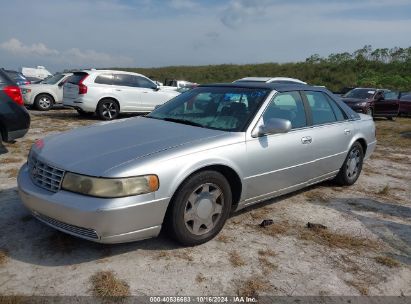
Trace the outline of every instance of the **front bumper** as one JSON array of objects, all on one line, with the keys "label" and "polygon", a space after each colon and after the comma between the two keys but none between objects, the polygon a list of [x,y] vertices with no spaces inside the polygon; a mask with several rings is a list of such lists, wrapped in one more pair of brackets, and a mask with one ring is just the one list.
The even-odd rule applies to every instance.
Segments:
[{"label": "front bumper", "polygon": [[105,199],[86,196],[62,190],[54,193],[34,185],[29,175],[28,167],[26,163],[20,170],[18,178],[18,187],[20,196],[23,203],[37,219],[54,228],[69,234],[89,240],[101,243],[123,243],[155,237],[159,234],[170,198],[155,199],[154,193],[122,198]]}]

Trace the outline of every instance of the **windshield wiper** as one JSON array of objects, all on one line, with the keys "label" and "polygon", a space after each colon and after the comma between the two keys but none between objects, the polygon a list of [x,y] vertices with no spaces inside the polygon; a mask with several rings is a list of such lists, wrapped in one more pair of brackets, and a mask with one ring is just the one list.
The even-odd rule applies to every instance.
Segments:
[{"label": "windshield wiper", "polygon": [[200,127],[204,127],[203,125],[195,122],[193,122],[189,120],[174,118],[162,118],[163,120],[173,122],[180,123],[188,125]]}]

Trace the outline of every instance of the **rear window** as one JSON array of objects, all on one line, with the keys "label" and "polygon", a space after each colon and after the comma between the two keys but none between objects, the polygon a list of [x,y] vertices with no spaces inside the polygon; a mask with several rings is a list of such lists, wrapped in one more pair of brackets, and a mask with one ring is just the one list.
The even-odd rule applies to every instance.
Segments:
[{"label": "rear window", "polygon": [[77,85],[84,77],[88,75],[87,73],[83,72],[78,72],[76,73],[75,73],[71,76],[69,78],[67,82],[70,83]]}]

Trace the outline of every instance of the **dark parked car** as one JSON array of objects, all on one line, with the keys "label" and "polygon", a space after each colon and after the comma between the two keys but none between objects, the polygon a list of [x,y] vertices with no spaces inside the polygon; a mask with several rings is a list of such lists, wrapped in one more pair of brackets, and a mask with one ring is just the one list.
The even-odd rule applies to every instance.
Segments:
[{"label": "dark parked car", "polygon": [[355,88],[342,96],[342,100],[350,107],[355,111],[361,113],[367,114],[374,117],[385,117],[389,119],[392,119],[398,116],[399,110],[399,96],[400,96],[399,92],[389,90],[385,89],[367,88]]},{"label": "dark parked car", "polygon": [[29,129],[30,123],[30,117],[28,112],[24,106],[23,98],[20,89],[12,79],[0,68],[0,141],[12,141],[25,135]]},{"label": "dark parked car", "polygon": [[399,109],[399,115],[403,116],[407,116],[411,115],[411,92],[410,92],[406,95],[401,95]]},{"label": "dark parked car", "polygon": [[4,71],[18,86],[30,84],[31,82],[21,73],[16,71],[10,70],[4,70]]}]

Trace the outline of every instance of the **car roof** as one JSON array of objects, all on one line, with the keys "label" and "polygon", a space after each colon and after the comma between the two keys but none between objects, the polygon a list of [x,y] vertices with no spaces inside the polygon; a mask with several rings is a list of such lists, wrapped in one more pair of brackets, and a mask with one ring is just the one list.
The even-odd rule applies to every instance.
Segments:
[{"label": "car roof", "polygon": [[273,90],[280,92],[292,91],[297,90],[302,90],[325,91],[329,91],[325,88],[312,86],[304,84],[295,83],[279,83],[271,82],[273,83],[257,82],[247,82],[242,82],[227,83],[223,83],[203,84],[198,87],[222,87],[245,88],[257,88]]},{"label": "car roof", "polygon": [[286,77],[244,77],[246,78],[242,78],[235,81],[233,82],[264,82],[268,83],[278,81],[287,81],[299,83],[304,84],[306,84],[306,82],[304,82],[298,79]]},{"label": "car roof", "polygon": [[90,69],[86,69],[84,70],[83,70],[75,72],[73,73],[81,72],[90,74],[94,74],[111,73],[119,73],[133,75],[141,76],[145,78],[149,78],[144,75],[138,73],[126,71],[118,70],[110,70],[106,69],[102,70]]}]

